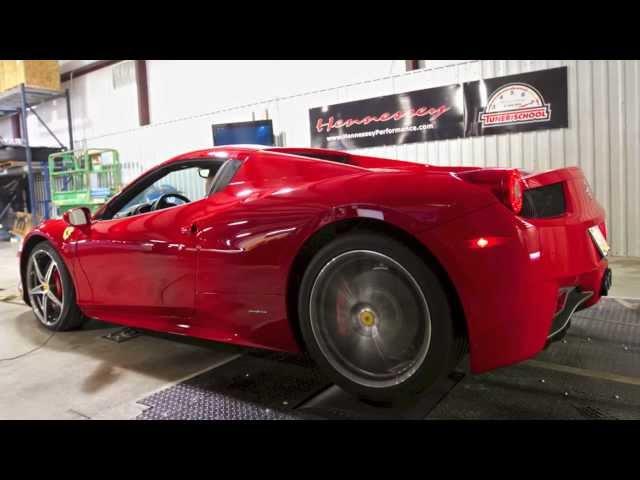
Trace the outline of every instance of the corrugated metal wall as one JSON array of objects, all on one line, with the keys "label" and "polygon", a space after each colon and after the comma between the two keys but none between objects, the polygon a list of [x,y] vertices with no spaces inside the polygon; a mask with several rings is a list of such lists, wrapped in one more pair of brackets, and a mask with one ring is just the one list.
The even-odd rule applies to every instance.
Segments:
[{"label": "corrugated metal wall", "polygon": [[36,173],[34,176],[34,193],[35,207],[32,212],[34,220],[34,224],[44,218],[46,210],[45,204],[49,203],[50,212],[50,216],[55,216],[54,207],[47,201],[50,197],[47,193],[47,187],[44,176],[40,173]]},{"label": "corrugated metal wall", "polygon": [[427,68],[349,85],[275,99],[190,117],[177,119],[124,132],[116,132],[87,139],[89,146],[109,145],[120,150],[125,164],[124,180],[128,181],[143,170],[175,154],[211,145],[211,124],[251,119],[252,113],[269,111],[277,132],[283,133],[284,144],[291,146],[309,146],[308,108],[455,83],[562,66],[568,66],[569,128],[562,129],[430,142],[367,149],[360,152],[380,156],[443,165],[513,166],[529,170],[542,170],[576,164],[583,169],[599,201],[607,209],[610,240],[613,255],[640,256],[640,144],[640,61],[595,61],[495,60],[490,61],[467,61],[431,69],[427,60]]}]

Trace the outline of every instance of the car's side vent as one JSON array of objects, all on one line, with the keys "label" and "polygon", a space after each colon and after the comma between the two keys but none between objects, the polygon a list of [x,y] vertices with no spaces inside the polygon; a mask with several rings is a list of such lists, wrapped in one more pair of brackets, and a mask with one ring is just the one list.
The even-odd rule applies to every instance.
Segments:
[{"label": "car's side vent", "polygon": [[524,217],[535,218],[545,218],[558,216],[564,214],[566,210],[566,206],[563,183],[557,183],[541,187],[524,190],[523,207],[520,215]]}]

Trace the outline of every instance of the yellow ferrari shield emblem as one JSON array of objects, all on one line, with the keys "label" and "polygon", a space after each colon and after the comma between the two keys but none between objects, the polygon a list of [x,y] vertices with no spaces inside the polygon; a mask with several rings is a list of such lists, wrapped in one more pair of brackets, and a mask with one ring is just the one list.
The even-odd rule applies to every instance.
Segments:
[{"label": "yellow ferrari shield emblem", "polygon": [[66,228],[63,233],[63,240],[67,240],[73,232],[74,231],[74,227],[70,226]]}]

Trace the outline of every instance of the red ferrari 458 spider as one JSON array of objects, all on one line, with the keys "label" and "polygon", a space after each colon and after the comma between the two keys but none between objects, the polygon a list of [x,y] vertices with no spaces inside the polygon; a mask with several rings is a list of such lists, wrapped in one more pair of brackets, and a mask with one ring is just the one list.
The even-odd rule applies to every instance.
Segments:
[{"label": "red ferrari 458 spider", "polygon": [[63,219],[44,221],[26,237],[21,247],[20,264],[24,298],[44,326],[55,331],[77,328],[88,317],[127,326],[287,352],[306,352],[338,385],[363,398],[386,401],[421,392],[450,371],[468,350],[472,372],[481,372],[528,359],[566,332],[573,312],[596,303],[611,287],[604,211],[594,198],[582,172],[574,166],[530,175],[509,168],[440,167],[319,149],[230,146],[190,152],[154,167],[129,184],[92,216],[84,207],[66,212]]}]

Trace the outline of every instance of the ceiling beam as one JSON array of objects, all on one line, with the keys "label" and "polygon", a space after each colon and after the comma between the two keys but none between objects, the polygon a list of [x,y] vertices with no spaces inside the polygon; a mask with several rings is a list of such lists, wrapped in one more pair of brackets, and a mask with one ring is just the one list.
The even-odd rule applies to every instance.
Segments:
[{"label": "ceiling beam", "polygon": [[72,79],[74,79],[87,74],[123,61],[124,60],[101,60],[92,63],[67,72],[61,74],[61,82],[66,82]]},{"label": "ceiling beam", "polygon": [[409,71],[419,69],[419,60],[405,60],[406,71]]},{"label": "ceiling beam", "polygon": [[147,67],[146,60],[136,60],[135,66],[136,68],[136,78],[137,90],[138,104],[139,126],[150,125],[150,119],[149,96],[147,74]]}]

